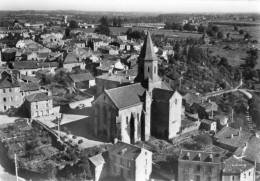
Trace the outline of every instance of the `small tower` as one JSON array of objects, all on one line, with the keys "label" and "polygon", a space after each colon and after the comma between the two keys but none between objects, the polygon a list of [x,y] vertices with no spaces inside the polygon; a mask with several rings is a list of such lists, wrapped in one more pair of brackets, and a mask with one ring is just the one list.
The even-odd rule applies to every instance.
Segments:
[{"label": "small tower", "polygon": [[160,85],[161,80],[158,74],[158,61],[154,51],[154,48],[151,37],[150,32],[148,31],[142,48],[140,54],[138,58],[138,74],[136,78],[136,82],[140,82],[142,83],[144,87],[148,88],[148,84],[149,86],[149,90],[151,86],[151,89],[158,86],[153,86],[153,84]]}]

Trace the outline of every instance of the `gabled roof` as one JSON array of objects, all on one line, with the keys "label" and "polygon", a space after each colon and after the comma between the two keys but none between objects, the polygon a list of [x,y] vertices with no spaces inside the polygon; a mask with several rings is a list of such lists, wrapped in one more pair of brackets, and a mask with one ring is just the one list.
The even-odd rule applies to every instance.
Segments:
[{"label": "gabled roof", "polygon": [[0,80],[0,88],[2,89],[3,88],[7,88],[20,87],[16,79],[15,81],[14,78],[12,81],[11,77],[8,77],[8,76]]},{"label": "gabled roof", "polygon": [[92,75],[92,74],[88,72],[86,73],[72,74],[69,75],[70,77],[73,81],[74,82],[80,82],[90,80],[94,80],[95,79]]},{"label": "gabled roof", "polygon": [[48,95],[48,94],[44,92],[45,93],[37,93],[26,96],[25,99],[29,102],[35,102],[46,101],[52,99],[52,97]]},{"label": "gabled roof", "polygon": [[122,142],[119,141],[119,142],[113,145],[109,151],[110,154],[120,155],[125,158],[131,159],[135,159],[139,156],[141,152],[141,148],[134,145],[129,144]]},{"label": "gabled roof", "polygon": [[23,82],[19,84],[21,85],[21,91],[35,91],[40,89],[40,85],[37,83],[30,82],[28,83]]},{"label": "gabled roof", "polygon": [[63,64],[64,62],[64,64],[77,63],[79,62],[75,54],[71,53],[68,53],[65,59],[64,60]]},{"label": "gabled roof", "polygon": [[154,51],[154,48],[151,37],[150,33],[148,30],[147,35],[142,48],[141,51],[139,58],[140,58],[146,61],[152,61],[157,60],[157,58]]},{"label": "gabled roof", "polygon": [[249,140],[252,135],[252,134],[243,130],[237,129],[227,126],[223,128],[213,137],[218,140],[217,141],[217,142],[237,148],[244,144]]},{"label": "gabled roof", "polygon": [[145,90],[140,83],[135,83],[137,84],[132,84],[125,86],[115,88],[107,90],[105,90],[105,94],[109,97],[118,109],[129,107],[142,103],[141,96],[144,94]]},{"label": "gabled roof", "polygon": [[239,175],[245,171],[247,171],[247,170],[252,168],[253,166],[254,168],[254,164],[246,160],[242,159],[235,158],[235,156],[231,156],[231,157],[225,160],[224,165],[223,171],[223,175],[231,175],[229,174],[235,175]]}]

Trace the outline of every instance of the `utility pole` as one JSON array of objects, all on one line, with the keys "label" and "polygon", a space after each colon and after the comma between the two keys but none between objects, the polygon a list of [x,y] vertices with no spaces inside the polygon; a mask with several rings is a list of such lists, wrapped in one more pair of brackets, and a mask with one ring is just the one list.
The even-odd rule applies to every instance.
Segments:
[{"label": "utility pole", "polygon": [[15,171],[16,177],[16,181],[19,181],[18,172],[18,167],[17,160],[17,156],[18,155],[14,154],[15,164]]}]

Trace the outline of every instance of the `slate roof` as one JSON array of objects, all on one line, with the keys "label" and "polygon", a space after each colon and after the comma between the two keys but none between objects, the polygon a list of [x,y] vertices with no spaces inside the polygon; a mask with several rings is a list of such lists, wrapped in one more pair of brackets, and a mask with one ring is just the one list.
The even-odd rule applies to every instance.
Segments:
[{"label": "slate roof", "polygon": [[50,95],[49,97],[47,93],[34,93],[36,94],[32,94],[25,97],[25,99],[29,102],[37,102],[44,101],[52,99],[52,98]]},{"label": "slate roof", "polygon": [[208,162],[217,163],[221,163],[224,155],[221,154],[217,152],[207,152],[203,151],[187,150],[181,150],[180,154],[179,155],[179,160],[184,160],[198,162]]},{"label": "slate roof", "polygon": [[105,92],[115,105],[118,109],[129,107],[142,103],[141,96],[144,94],[145,90],[140,83],[135,83],[137,84],[133,84],[115,88],[107,90],[105,90]]},{"label": "slate roof", "polygon": [[89,160],[96,166],[102,165],[106,162],[105,161],[103,157],[102,154],[97,154],[97,155],[90,157]]},{"label": "slate roof", "polygon": [[52,67],[56,67],[58,66],[58,62],[44,62],[28,61],[21,61],[17,62],[14,62],[13,65],[14,69],[34,69],[43,68]]},{"label": "slate roof", "polygon": [[22,91],[35,91],[40,89],[40,85],[37,83],[30,82],[28,83],[22,82],[21,84],[20,82],[21,90]]},{"label": "slate roof", "polygon": [[[225,126],[227,127],[223,127],[214,137],[218,143],[219,143],[231,146],[235,148],[237,148],[244,144],[249,140],[252,135],[252,134],[243,130],[236,129],[228,126],[229,127]],[[233,138],[232,136],[233,134]]]},{"label": "slate roof", "polygon": [[[250,160],[251,161],[257,161],[255,162],[259,164],[260,162],[260,138],[255,136],[253,136],[253,138],[252,136],[248,142],[247,147],[244,154],[246,158]],[[244,145],[240,145],[242,146],[240,147],[236,150],[234,154],[237,155],[241,155],[242,151]]]},{"label": "slate roof", "polygon": [[63,64],[64,62],[64,64],[77,63],[79,62],[75,54],[71,53],[68,53],[65,59],[64,60]]},{"label": "slate roof", "polygon": [[141,152],[141,148],[134,145],[129,144],[122,142],[119,141],[119,142],[113,145],[109,151],[108,149],[109,154],[121,155],[123,157],[129,159],[136,159],[139,155]]},{"label": "slate roof", "polygon": [[18,80],[14,80],[12,81],[10,77],[6,77],[0,80],[0,88],[2,89],[3,88],[7,88],[20,87],[20,86],[17,81]]},{"label": "slate roof", "polygon": [[148,30],[147,35],[142,48],[140,54],[139,58],[143,59],[145,61],[152,61],[157,60],[157,58],[154,51],[154,48],[151,37],[150,33]]},{"label": "slate roof", "polygon": [[248,170],[248,169],[252,169],[250,168],[254,167],[254,164],[246,160],[242,159],[234,158],[236,157],[232,156],[231,157],[225,160],[224,162],[223,175],[228,175],[232,174],[233,175],[240,175],[240,173],[241,173]]},{"label": "slate roof", "polygon": [[152,94],[153,99],[157,101],[169,102],[169,99],[173,96],[174,92],[175,91],[166,90],[164,89],[154,88]]},{"label": "slate roof", "polygon": [[89,80],[94,80],[95,79],[92,75],[92,74],[88,72],[86,73],[72,74],[69,75],[70,77],[73,81],[74,82],[81,82]]}]

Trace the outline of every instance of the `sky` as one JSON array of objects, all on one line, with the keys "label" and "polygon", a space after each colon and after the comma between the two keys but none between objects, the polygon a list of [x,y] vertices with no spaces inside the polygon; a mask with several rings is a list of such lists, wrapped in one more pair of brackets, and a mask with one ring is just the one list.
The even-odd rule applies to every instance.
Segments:
[{"label": "sky", "polygon": [[260,0],[0,0],[0,10],[72,10],[95,11],[109,11],[130,12],[134,11],[139,12],[156,12],[175,13],[190,12],[188,13],[205,12],[254,12],[260,13]]}]

